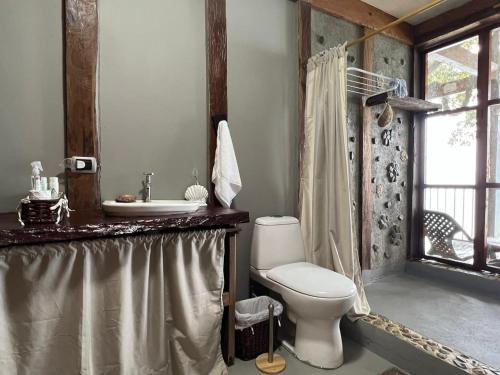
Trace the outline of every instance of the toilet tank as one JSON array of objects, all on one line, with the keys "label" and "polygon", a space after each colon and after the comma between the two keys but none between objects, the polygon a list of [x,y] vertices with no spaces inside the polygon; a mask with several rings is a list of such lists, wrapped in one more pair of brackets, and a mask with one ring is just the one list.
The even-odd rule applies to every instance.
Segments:
[{"label": "toilet tank", "polygon": [[255,222],[251,250],[251,266],[260,270],[265,270],[273,268],[277,266],[292,263],[305,261],[304,245],[298,218],[287,216],[268,216],[257,218]]}]

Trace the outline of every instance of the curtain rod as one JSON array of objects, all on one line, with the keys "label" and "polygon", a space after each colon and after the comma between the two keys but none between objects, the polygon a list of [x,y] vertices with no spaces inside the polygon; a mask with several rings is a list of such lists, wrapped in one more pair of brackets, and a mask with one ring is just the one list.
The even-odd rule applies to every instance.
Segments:
[{"label": "curtain rod", "polygon": [[395,20],[386,25],[350,42],[346,45],[346,49],[350,47],[366,40],[392,27],[397,25],[414,16],[421,13],[442,3],[447,0],[435,0],[415,10],[410,13]]}]

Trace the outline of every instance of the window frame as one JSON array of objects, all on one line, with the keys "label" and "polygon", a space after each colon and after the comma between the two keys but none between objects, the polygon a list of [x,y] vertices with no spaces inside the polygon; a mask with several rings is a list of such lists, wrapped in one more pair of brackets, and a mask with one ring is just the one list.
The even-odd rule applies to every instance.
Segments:
[{"label": "window frame", "polygon": [[[478,96],[477,105],[423,114],[416,122],[415,135],[415,173],[416,177],[415,182],[417,197],[414,209],[417,219],[414,225],[414,232],[417,237],[415,244],[416,253],[412,254],[417,258],[432,260],[462,268],[500,273],[500,267],[492,267],[487,264],[488,248],[486,240],[487,190],[493,188],[500,188],[500,182],[487,182],[488,135],[488,111],[491,106],[500,104],[500,98],[489,99],[490,60],[491,42],[490,37],[491,31],[500,27],[500,21],[473,31],[463,33],[441,41],[435,45],[422,49],[417,52],[419,66],[417,82],[421,99],[425,98],[427,82],[427,55],[432,52],[475,36],[479,38],[478,68],[477,85]],[[475,233],[471,234],[474,239],[474,256],[472,264],[425,254],[424,232],[422,223],[424,206],[424,192],[426,188],[436,188],[472,188],[475,192]],[[427,118],[464,112],[476,110],[476,177],[474,185],[430,184],[425,184],[425,123]]]}]

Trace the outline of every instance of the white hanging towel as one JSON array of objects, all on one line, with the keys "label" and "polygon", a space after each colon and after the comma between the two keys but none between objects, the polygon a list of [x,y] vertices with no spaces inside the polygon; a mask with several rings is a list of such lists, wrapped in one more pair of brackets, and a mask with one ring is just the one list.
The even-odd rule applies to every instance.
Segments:
[{"label": "white hanging towel", "polygon": [[217,144],[212,175],[212,181],[215,185],[215,195],[224,207],[229,208],[233,199],[238,193],[242,187],[238,166],[230,133],[227,121],[220,121],[218,125],[217,140]]}]

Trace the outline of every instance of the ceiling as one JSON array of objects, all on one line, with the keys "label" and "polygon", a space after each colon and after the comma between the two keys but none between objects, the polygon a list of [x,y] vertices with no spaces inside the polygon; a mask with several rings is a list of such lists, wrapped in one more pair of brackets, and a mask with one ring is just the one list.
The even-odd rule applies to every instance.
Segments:
[{"label": "ceiling", "polygon": [[[387,13],[397,17],[403,16],[431,2],[431,0],[361,0],[364,2],[382,10]],[[460,6],[472,0],[446,0],[446,1],[426,11],[407,20],[408,23],[415,25],[445,12],[449,10]]]}]

